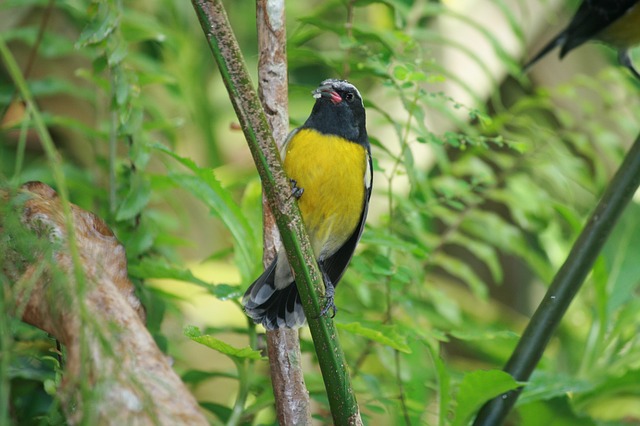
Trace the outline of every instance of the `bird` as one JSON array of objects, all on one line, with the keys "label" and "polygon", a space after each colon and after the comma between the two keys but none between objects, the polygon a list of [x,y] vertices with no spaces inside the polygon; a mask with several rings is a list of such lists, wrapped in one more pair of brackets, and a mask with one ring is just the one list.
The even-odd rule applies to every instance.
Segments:
[{"label": "bird", "polygon": [[[362,97],[357,88],[346,80],[326,79],[312,93],[315,100],[311,113],[304,124],[290,133],[281,150],[284,170],[291,183],[291,195],[295,196],[325,285],[324,304],[320,315],[325,315],[331,310],[334,317],[336,312],[334,300],[335,287],[342,277],[353,255],[362,234],[367,216],[373,181],[373,172],[370,145],[366,128],[366,113]],[[304,325],[306,320],[298,290],[284,248],[280,242],[275,259],[251,285],[244,294],[242,302],[245,313],[257,324],[262,324],[266,330],[285,328],[298,328]]]},{"label": "bird", "polygon": [[618,50],[618,60],[620,64],[628,68],[636,78],[640,79],[640,73],[634,66],[629,53],[630,49],[636,45],[640,44],[640,0],[583,0],[569,24],[522,68],[526,71],[540,59],[556,47],[560,46],[560,55],[561,59],[570,51],[590,40],[598,40],[610,45]]}]

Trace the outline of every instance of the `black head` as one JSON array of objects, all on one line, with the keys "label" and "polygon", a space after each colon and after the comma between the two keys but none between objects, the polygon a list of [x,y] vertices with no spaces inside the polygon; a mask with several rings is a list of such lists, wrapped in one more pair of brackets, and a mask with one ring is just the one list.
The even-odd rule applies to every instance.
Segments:
[{"label": "black head", "polygon": [[366,115],[361,95],[355,86],[344,80],[328,79],[322,82],[319,87],[312,92],[316,101],[310,116],[302,127],[313,129],[325,134],[337,135],[354,142],[364,145],[368,144],[366,128]]}]

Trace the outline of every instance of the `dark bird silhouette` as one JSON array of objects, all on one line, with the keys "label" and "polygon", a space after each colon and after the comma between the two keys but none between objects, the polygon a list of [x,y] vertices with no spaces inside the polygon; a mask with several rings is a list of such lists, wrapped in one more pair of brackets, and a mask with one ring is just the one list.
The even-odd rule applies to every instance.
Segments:
[{"label": "dark bird silhouette", "polygon": [[640,74],[633,64],[628,51],[636,45],[640,44],[640,0],[583,0],[580,6],[567,27],[554,38],[523,67],[525,71],[556,47],[560,47],[560,58],[564,57],[570,51],[590,40],[595,40],[603,42],[617,49],[619,63],[627,68],[634,74],[636,78],[640,79]]}]

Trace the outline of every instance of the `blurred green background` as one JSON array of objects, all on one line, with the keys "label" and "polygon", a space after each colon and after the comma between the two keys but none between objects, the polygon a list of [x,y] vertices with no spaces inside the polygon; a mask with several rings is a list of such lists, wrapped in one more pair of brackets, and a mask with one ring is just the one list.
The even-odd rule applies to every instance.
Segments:
[{"label": "blurred green background", "polygon": [[[469,415],[501,385],[499,373],[526,323],[640,127],[640,84],[615,63],[615,51],[594,43],[579,48],[560,62],[554,52],[523,76],[520,65],[568,22],[577,1],[492,0],[287,1],[290,119],[292,128],[306,120],[313,102],[310,92],[326,77],[348,78],[364,96],[375,165],[374,192],[367,225],[360,247],[336,294],[337,321],[365,424],[466,425]],[[248,380],[250,391],[240,424],[275,424],[267,361],[233,361],[184,337],[182,329],[191,324],[236,347],[246,346],[255,331],[240,309],[239,296],[261,271],[261,192],[259,178],[190,2],[173,0],[101,1],[4,0],[0,5],[0,35],[19,64],[60,153],[72,202],[105,218],[127,250],[131,276],[148,311],[148,327],[203,406],[212,424],[225,424],[235,403],[238,380]],[[629,207],[553,340],[509,421],[518,425],[615,425],[640,423],[640,298],[640,208],[637,198]],[[56,398],[61,370],[53,353],[55,342],[44,333],[3,314],[2,398],[8,409],[0,424],[66,424]],[[56,185],[31,120],[1,60],[0,77],[0,184],[5,190],[34,179]],[[254,2],[226,1],[225,6],[255,82],[257,59]],[[302,329],[304,368],[317,424],[329,423],[327,402],[308,331]],[[11,285],[2,274],[6,307],[11,304]],[[0,253],[9,247],[3,238]]]}]

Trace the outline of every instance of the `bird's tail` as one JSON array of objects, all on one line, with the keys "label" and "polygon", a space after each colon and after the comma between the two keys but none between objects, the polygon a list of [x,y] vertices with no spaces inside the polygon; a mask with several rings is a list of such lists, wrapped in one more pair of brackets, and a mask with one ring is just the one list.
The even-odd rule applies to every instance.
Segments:
[{"label": "bird's tail", "polygon": [[523,73],[527,73],[534,64],[556,47],[563,44],[566,36],[563,32],[553,39],[547,44],[531,59],[523,66]]},{"label": "bird's tail", "polygon": [[306,321],[300,298],[295,282],[292,282],[287,286],[281,289],[276,288],[275,283],[276,259],[272,263],[265,271],[246,291],[242,301],[245,313],[257,324],[262,324],[266,329],[271,330],[281,328],[297,328],[303,325]]}]

